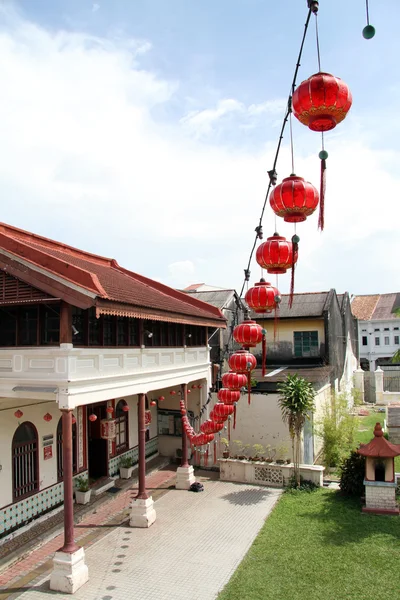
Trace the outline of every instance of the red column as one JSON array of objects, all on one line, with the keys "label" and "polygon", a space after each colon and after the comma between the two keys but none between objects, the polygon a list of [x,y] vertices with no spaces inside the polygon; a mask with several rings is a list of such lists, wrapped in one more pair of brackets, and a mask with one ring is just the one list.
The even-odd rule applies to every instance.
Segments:
[{"label": "red column", "polygon": [[[188,452],[187,437],[185,432],[182,427],[182,450],[181,467],[189,467],[188,458]],[[187,388],[187,384],[181,384],[181,396],[184,400],[185,407],[187,411],[188,399]]]},{"label": "red column", "polygon": [[63,470],[64,492],[64,544],[60,551],[68,553],[73,553],[79,548],[74,539],[74,525],[73,502],[73,451],[72,428],[72,410],[62,410],[62,432],[63,436],[62,440],[63,450]]},{"label": "red column", "polygon": [[139,474],[138,493],[136,497],[139,499],[148,499],[148,495],[146,489],[146,483],[145,479],[146,475],[145,450],[146,438],[145,411],[145,394],[138,394],[138,401],[138,450]]}]

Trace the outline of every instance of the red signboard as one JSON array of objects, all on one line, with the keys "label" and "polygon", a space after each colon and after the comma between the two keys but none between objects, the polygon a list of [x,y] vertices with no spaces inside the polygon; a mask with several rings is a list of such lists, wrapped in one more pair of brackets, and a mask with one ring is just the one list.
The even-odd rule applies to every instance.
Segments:
[{"label": "red signboard", "polygon": [[115,439],[116,435],[116,420],[114,419],[103,419],[100,423],[100,435],[102,439],[111,440]]},{"label": "red signboard", "polygon": [[52,445],[48,445],[50,446],[45,446],[43,449],[44,460],[46,460],[51,459],[53,455],[52,452]]},{"label": "red signboard", "polygon": [[152,416],[151,412],[150,410],[146,410],[145,413],[145,425],[148,426],[151,424]]}]

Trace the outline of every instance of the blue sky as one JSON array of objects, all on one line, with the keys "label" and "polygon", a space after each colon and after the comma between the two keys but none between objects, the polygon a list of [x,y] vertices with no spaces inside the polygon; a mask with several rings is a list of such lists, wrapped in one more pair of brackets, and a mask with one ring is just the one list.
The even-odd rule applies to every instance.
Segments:
[{"label": "blue sky", "polygon": [[[266,172],[271,165],[307,11],[306,0],[275,2],[263,0],[169,0],[97,0],[30,0],[5,3],[0,12],[0,73],[5,91],[0,101],[3,124],[0,139],[0,183],[6,199],[2,220],[95,252],[113,256],[126,267],[178,287],[200,281],[227,287],[240,287],[267,183]],[[326,231],[318,233],[316,214],[297,229],[301,239],[297,291],[316,291],[333,287],[353,294],[398,291],[399,155],[399,37],[400,5],[396,0],[370,1],[370,18],[378,33],[368,42],[360,35],[365,23],[365,1],[321,0],[319,18],[322,68],[344,79],[352,89],[354,103],[348,118],[325,138],[328,151]],[[296,172],[318,186],[320,137],[294,122]],[[298,82],[317,71],[313,18],[306,44]],[[289,149],[286,137],[278,167],[280,180],[290,173]],[[272,234],[276,224],[268,207],[264,223],[265,234]],[[279,232],[290,237],[293,228],[279,221]],[[288,291],[288,276],[279,279],[281,292]],[[260,277],[259,267],[252,265],[252,281]]]}]

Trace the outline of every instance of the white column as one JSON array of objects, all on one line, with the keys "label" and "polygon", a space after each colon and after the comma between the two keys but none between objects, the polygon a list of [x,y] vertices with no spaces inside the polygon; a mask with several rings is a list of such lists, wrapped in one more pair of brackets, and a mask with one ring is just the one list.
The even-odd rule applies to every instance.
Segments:
[{"label": "white column", "polygon": [[384,404],[383,389],[383,381],[384,373],[382,369],[378,366],[378,367],[375,372],[375,383],[376,399],[376,403],[379,404]]}]

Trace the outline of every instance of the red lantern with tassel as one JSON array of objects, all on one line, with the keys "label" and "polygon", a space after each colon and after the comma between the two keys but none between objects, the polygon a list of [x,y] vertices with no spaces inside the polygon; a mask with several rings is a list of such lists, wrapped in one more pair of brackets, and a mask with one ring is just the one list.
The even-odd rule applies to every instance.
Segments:
[{"label": "red lantern with tassel", "polygon": [[176,391],[175,390],[171,390],[170,393],[170,395],[176,395]]},{"label": "red lantern with tassel", "polygon": [[195,435],[192,440],[192,444],[197,447],[202,446],[208,444],[214,440],[214,435],[210,433],[211,434],[202,433],[202,432]]},{"label": "red lantern with tassel", "polygon": [[301,178],[293,174],[286,178],[278,185],[274,188],[269,197],[270,204],[272,209],[277,216],[284,218],[284,221],[295,223],[304,221],[314,212],[318,205],[319,199],[319,195],[317,189],[310,183]]},{"label": "red lantern with tassel", "polygon": [[201,432],[209,434],[210,433],[217,433],[221,431],[224,427],[224,423],[219,423],[210,419],[208,419],[201,424],[200,427]]},{"label": "red lantern with tassel", "polygon": [[240,344],[246,348],[252,347],[256,347],[262,340],[262,327],[254,321],[246,318],[243,322],[235,327],[233,331],[233,336],[236,342]]},{"label": "red lantern with tassel", "polygon": [[90,414],[88,418],[91,422],[95,422],[97,419],[97,415],[96,415],[92,413],[93,414]]},{"label": "red lantern with tassel", "polygon": [[19,409],[18,410],[14,412],[14,416],[19,419],[23,416],[23,412]]},{"label": "red lantern with tassel", "polygon": [[225,373],[222,377],[222,383],[223,387],[232,390],[239,390],[247,385],[247,376],[243,373],[236,373],[232,371]]},{"label": "red lantern with tassel", "polygon": [[124,404],[122,408],[122,411],[125,412],[129,412],[129,406],[126,404]]},{"label": "red lantern with tassel", "polygon": [[280,291],[262,278],[259,282],[255,283],[255,286],[246,291],[245,300],[250,309],[259,314],[273,311],[277,309],[280,301]]},{"label": "red lantern with tassel", "polygon": [[43,417],[46,422],[50,422],[52,419],[52,415],[50,413],[46,413]]},{"label": "red lantern with tassel", "polygon": [[257,263],[270,274],[283,274],[292,267],[293,259],[297,260],[297,255],[294,257],[293,244],[284,237],[278,235],[278,233],[274,233],[274,235],[268,238],[266,242],[262,243],[257,249],[256,254]]},{"label": "red lantern with tassel", "polygon": [[339,123],[344,120],[352,104],[352,95],[347,85],[343,80],[328,73],[320,72],[313,75],[299,85],[295,91],[292,98],[292,106],[294,115],[300,122],[314,131],[321,132],[332,130]]},{"label": "red lantern with tassel", "polygon": [[217,392],[217,397],[219,401],[225,404],[232,405],[240,400],[240,391],[238,390],[231,390],[227,388],[222,388]]},{"label": "red lantern with tassel", "polygon": [[151,400],[150,402],[150,406],[156,406],[157,404],[158,403],[154,400]]},{"label": "red lantern with tassel", "polygon": [[108,407],[107,406],[106,411],[108,414],[113,414],[114,410],[113,407]]},{"label": "red lantern with tassel", "polygon": [[159,398],[158,396],[158,400],[161,402],[165,400],[165,397],[164,396],[160,396]]},{"label": "red lantern with tassel", "polygon": [[232,415],[234,411],[233,405],[229,405],[221,403],[216,403],[210,414],[210,419],[219,423],[224,423],[228,417]]},{"label": "red lantern with tassel", "polygon": [[257,361],[254,355],[249,352],[245,350],[240,350],[230,356],[228,362],[231,369],[239,373],[246,374],[247,376],[248,398],[248,402],[250,405],[251,397],[251,371],[255,369],[257,365]]}]

